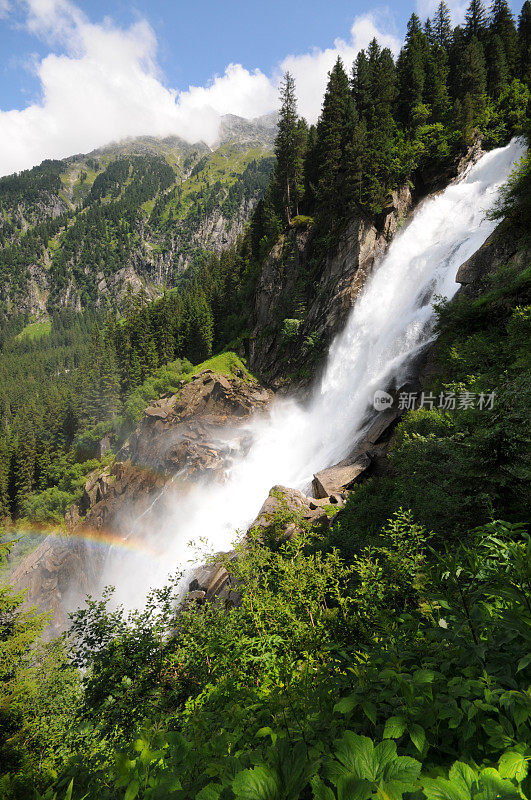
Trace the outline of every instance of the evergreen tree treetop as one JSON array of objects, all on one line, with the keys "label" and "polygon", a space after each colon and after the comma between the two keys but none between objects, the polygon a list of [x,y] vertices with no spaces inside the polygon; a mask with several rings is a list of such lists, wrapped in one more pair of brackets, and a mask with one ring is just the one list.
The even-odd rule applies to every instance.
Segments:
[{"label": "evergreen tree treetop", "polygon": [[519,17],[518,26],[519,65],[519,74],[522,80],[531,83],[531,4],[530,0],[526,0],[523,6]]},{"label": "evergreen tree treetop", "polygon": [[365,50],[361,49],[358,53],[354,62],[352,70],[352,91],[357,111],[361,118],[366,118],[371,101],[371,86],[369,62]]},{"label": "evergreen tree treetop", "polygon": [[452,39],[452,31],[450,11],[444,0],[441,0],[433,17],[432,26],[434,41],[446,49],[449,49]]},{"label": "evergreen tree treetop", "polygon": [[410,17],[407,24],[407,29],[406,42],[412,37],[422,34],[422,26],[421,21],[417,14],[413,12]]},{"label": "evergreen tree treetop", "polygon": [[506,0],[494,0],[490,12],[490,26],[489,30],[490,34],[499,37],[504,48],[507,65],[510,74],[513,75],[516,70],[518,62],[518,36],[512,13]]},{"label": "evergreen tree treetop", "polygon": [[469,39],[474,36],[479,39],[483,38],[487,28],[487,17],[485,8],[483,4],[482,0],[471,0],[465,15],[465,25],[464,29],[466,38]]},{"label": "evergreen tree treetop", "polygon": [[281,202],[287,222],[291,221],[292,211],[298,214],[298,199],[302,168],[299,136],[297,108],[294,79],[290,73],[286,72],[280,87],[280,107],[275,144],[276,166],[276,180],[281,198]]}]

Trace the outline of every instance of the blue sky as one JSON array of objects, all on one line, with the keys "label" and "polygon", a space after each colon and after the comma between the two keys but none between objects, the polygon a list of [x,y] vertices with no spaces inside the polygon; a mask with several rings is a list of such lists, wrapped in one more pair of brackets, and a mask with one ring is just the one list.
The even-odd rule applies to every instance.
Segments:
[{"label": "blue sky", "polygon": [[[279,76],[288,67],[295,75],[301,113],[311,122],[317,118],[327,73],[339,53],[349,66],[357,51],[375,35],[397,53],[409,14],[415,9],[424,19],[439,0],[395,0],[387,6],[376,6],[370,1],[271,0],[267,3],[237,0],[149,0],[0,0],[0,175],[34,165],[45,157],[60,157],[89,150],[123,136],[179,134],[190,141],[215,142],[220,115],[231,112],[252,118],[275,109]],[[449,0],[455,22],[461,21],[466,0]]]},{"label": "blue sky", "polygon": [[[158,42],[158,61],[168,85],[185,90],[190,85],[204,85],[213,75],[222,73],[229,62],[241,63],[250,68],[258,68],[267,73],[289,53],[304,53],[315,47],[328,47],[339,37],[347,36],[354,17],[375,9],[374,3],[345,0],[318,2],[314,0],[273,0],[259,3],[239,0],[198,0],[191,2],[160,0],[130,3],[123,0],[86,0],[77,4],[93,22],[99,22],[109,15],[118,26],[126,27],[139,18],[147,18],[156,35]],[[0,109],[21,108],[40,97],[40,82],[30,69],[35,57],[42,58],[50,51],[49,45],[23,27],[24,14],[19,4],[12,3],[13,12],[0,21],[0,49],[3,65],[0,86]],[[379,14],[387,21],[387,28],[401,35],[412,8],[412,3],[394,0],[392,10],[382,7]],[[61,46],[53,48],[55,52],[63,52]]]}]

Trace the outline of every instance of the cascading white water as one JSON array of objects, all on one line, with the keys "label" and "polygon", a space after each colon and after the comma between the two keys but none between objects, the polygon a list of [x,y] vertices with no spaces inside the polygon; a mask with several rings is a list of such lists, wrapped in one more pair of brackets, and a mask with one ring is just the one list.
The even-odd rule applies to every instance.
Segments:
[{"label": "cascading white water", "polygon": [[397,235],[356,301],[344,331],[333,341],[324,374],[309,403],[304,407],[292,400],[277,399],[268,415],[256,417],[247,424],[253,442],[247,454],[235,460],[223,485],[198,486],[183,495],[174,492],[166,515],[155,531],[147,529],[141,533],[162,556],[147,564],[145,555],[135,564],[110,559],[103,581],[116,585],[117,599],[127,606],[137,606],[150,587],[163,584],[169,573],[186,566],[196,552],[189,543],[204,541],[212,551],[228,550],[238,534],[256,515],[271,486],[277,484],[306,489],[315,472],[344,458],[361,434],[375,389],[385,389],[393,381],[400,386],[413,357],[432,335],[434,319],[433,302],[435,296],[452,297],[458,289],[455,279],[458,267],[478,249],[496,226],[484,216],[494,203],[516,160],[524,153],[522,144],[514,140],[509,146],[487,153],[461,180],[422,204],[404,230]]}]

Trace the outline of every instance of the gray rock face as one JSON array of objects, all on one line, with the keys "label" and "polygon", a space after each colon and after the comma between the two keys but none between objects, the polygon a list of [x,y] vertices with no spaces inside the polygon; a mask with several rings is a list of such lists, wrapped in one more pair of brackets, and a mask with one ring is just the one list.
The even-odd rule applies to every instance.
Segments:
[{"label": "gray rock face", "polygon": [[300,273],[309,269],[308,258],[311,243],[309,231],[296,229],[283,236],[273,248],[264,264],[255,294],[255,323],[250,346],[250,367],[273,380],[285,372],[287,359],[300,357],[300,339],[309,336],[317,337],[324,346],[344,326],[349,312],[375,263],[384,253],[390,239],[406,216],[413,202],[408,185],[395,192],[379,229],[366,218],[359,216],[350,222],[335,248],[326,259],[309,303],[296,348],[291,352],[283,339],[279,324],[285,315],[283,311],[286,296],[294,296]]},{"label": "gray rock face", "polygon": [[321,471],[314,475],[313,486],[316,498],[324,498],[328,497],[334,493],[344,491],[351,487],[370,465],[371,461],[370,457],[365,453],[353,460],[348,460],[337,465]]},{"label": "gray rock face", "polygon": [[485,287],[488,278],[503,265],[523,266],[527,259],[528,255],[518,244],[499,234],[503,227],[503,223],[491,235],[481,247],[466,261],[462,264],[457,273],[456,280],[463,287],[461,291],[472,298],[478,295]]}]

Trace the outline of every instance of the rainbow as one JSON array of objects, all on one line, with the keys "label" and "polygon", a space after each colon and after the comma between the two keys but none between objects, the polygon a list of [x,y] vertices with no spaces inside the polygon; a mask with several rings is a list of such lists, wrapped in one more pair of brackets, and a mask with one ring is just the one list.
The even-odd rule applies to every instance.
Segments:
[{"label": "rainbow", "polygon": [[141,553],[152,558],[158,558],[162,554],[151,547],[146,543],[134,538],[130,535],[122,536],[114,532],[106,530],[99,530],[88,527],[83,527],[78,530],[67,531],[64,527],[51,524],[41,524],[25,522],[10,528],[6,527],[0,528],[1,538],[4,543],[15,542],[26,536],[39,537],[43,539],[50,537],[85,544],[91,547],[103,549],[115,548],[136,553]]}]

